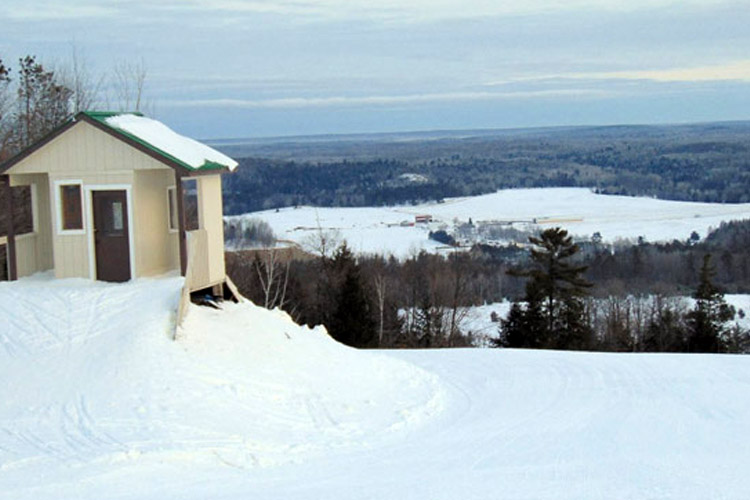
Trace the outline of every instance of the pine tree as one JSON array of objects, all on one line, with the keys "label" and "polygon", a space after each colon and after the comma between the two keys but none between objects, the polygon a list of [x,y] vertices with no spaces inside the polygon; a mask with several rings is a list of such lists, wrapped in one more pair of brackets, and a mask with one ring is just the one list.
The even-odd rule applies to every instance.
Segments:
[{"label": "pine tree", "polygon": [[33,56],[27,56],[19,60],[19,82],[17,92],[18,96],[16,117],[17,135],[15,139],[15,146],[19,149],[26,147],[43,137],[47,133],[62,123],[70,116],[72,91],[60,82],[54,72],[46,70]]},{"label": "pine tree", "polygon": [[338,286],[334,308],[329,327],[329,332],[334,339],[345,344],[356,347],[372,347],[377,339],[376,327],[371,306],[360,273],[359,267],[352,253],[345,243],[340,246],[332,260],[332,267],[335,273]]},{"label": "pine tree", "polygon": [[703,259],[703,263],[699,275],[699,284],[693,296],[696,301],[695,307],[687,314],[688,332],[688,352],[719,352],[722,348],[723,337],[725,333],[725,323],[734,317],[734,308],[726,304],[723,293],[713,284],[713,279],[716,273],[714,268],[711,264],[711,254],[706,254]]},{"label": "pine tree", "polygon": [[514,275],[528,278],[524,300],[525,306],[516,305],[507,319],[501,323],[501,341],[511,347],[556,348],[586,349],[592,345],[593,333],[585,317],[585,310],[582,299],[592,285],[581,276],[587,267],[573,265],[568,260],[580,250],[566,231],[560,228],[551,228],[543,232],[539,238],[530,236],[529,241],[537,247],[531,250],[532,265],[526,269],[514,272]]}]

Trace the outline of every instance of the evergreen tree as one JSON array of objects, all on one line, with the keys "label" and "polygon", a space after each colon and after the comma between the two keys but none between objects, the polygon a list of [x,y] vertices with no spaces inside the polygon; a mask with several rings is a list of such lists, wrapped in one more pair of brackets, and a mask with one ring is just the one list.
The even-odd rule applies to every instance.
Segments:
[{"label": "evergreen tree", "polygon": [[568,260],[580,250],[566,231],[560,228],[551,228],[543,232],[539,238],[530,236],[529,241],[537,247],[531,250],[532,265],[526,269],[514,272],[514,275],[528,278],[524,300],[525,306],[516,305],[508,319],[501,323],[501,341],[512,347],[526,347],[572,349],[585,349],[591,347],[593,340],[593,332],[585,316],[585,310],[582,298],[592,285],[581,276],[587,267],[573,265]]},{"label": "evergreen tree", "polygon": [[376,327],[371,306],[360,273],[359,267],[352,253],[345,243],[340,246],[332,260],[332,267],[336,275],[338,290],[329,327],[329,332],[334,339],[345,344],[356,347],[372,347],[376,342],[377,336]]},{"label": "evergreen tree", "polygon": [[726,304],[723,293],[712,283],[716,271],[711,264],[711,254],[706,254],[703,259],[703,263],[699,275],[699,284],[693,296],[696,301],[695,307],[687,314],[688,332],[688,352],[719,352],[722,348],[722,344],[725,331],[724,323],[734,318],[734,308]]},{"label": "evergreen tree", "polygon": [[70,116],[72,103],[73,91],[61,83],[53,71],[48,71],[38,62],[34,56],[27,56],[19,60],[19,82],[17,91],[18,97],[17,103],[15,148],[21,149],[33,143],[62,123]]}]

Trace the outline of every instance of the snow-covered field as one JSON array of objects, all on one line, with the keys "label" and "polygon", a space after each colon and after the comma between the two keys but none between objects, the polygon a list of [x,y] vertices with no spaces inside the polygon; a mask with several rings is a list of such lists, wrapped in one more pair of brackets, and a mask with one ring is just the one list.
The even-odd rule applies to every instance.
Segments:
[{"label": "snow-covered field", "polygon": [[[326,208],[304,207],[256,212],[247,215],[267,221],[280,239],[289,240],[304,245],[315,239],[318,228],[328,231],[338,231],[354,250],[361,253],[383,253],[403,257],[421,250],[434,251],[441,245],[427,238],[428,231],[446,226],[450,230],[458,223],[466,223],[471,218],[475,224],[491,221],[514,222],[514,227],[528,229],[562,226],[576,236],[587,237],[598,231],[608,243],[620,238],[636,239],[641,236],[650,241],[686,240],[694,230],[702,237],[725,221],[750,218],[750,204],[717,204],[669,201],[647,198],[601,195],[584,188],[540,188],[536,189],[512,189],[475,197],[446,199],[444,203],[427,204],[412,206],[357,208]],[[401,222],[414,222],[415,215],[431,215],[435,221],[431,224],[417,224],[412,227],[401,227]]]},{"label": "snow-covered field", "polygon": [[432,351],[357,351],[334,343],[323,330],[297,327],[283,313],[266,311],[249,304],[226,304],[223,311],[193,307],[176,341],[170,339],[181,278],[152,279],[117,285],[75,280],[52,281],[43,276],[0,286],[0,498],[5,499],[436,499],[750,499],[750,446],[750,357],[723,355],[635,355],[475,349]]}]

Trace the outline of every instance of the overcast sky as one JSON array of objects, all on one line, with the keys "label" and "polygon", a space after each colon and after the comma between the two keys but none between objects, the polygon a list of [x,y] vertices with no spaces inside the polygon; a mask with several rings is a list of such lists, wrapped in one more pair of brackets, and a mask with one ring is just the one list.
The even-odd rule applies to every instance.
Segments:
[{"label": "overcast sky", "polygon": [[45,63],[66,61],[74,45],[93,73],[109,73],[116,61],[143,61],[148,69],[147,89],[156,117],[183,133],[203,138],[592,124],[661,123],[750,119],[750,2],[746,0],[314,0],[128,0],[3,0],[0,7],[0,58],[14,67],[19,56],[34,53]]}]

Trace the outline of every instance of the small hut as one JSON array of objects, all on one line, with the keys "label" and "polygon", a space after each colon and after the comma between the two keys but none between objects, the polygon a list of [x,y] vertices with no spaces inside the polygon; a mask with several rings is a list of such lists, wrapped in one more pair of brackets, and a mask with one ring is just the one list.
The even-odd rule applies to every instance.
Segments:
[{"label": "small hut", "polygon": [[138,113],[81,112],[36,143],[0,165],[0,187],[3,191],[4,231],[0,232],[0,242],[7,264],[5,275],[12,280],[38,272],[52,270],[57,278],[77,277],[116,282],[180,271],[184,276],[190,264],[189,291],[218,287],[226,282],[223,233],[221,175],[236,169],[237,162],[204,144],[178,134],[163,124]]}]

